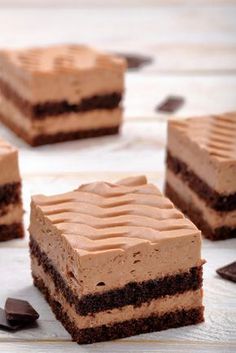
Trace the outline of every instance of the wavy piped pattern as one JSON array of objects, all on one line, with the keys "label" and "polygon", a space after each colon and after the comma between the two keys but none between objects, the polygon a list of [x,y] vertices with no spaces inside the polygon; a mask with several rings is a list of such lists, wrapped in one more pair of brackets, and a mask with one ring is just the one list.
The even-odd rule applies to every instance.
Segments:
[{"label": "wavy piped pattern", "polygon": [[120,67],[124,68],[125,64],[125,60],[112,56],[101,53],[89,47],[81,45],[58,45],[56,46],[16,50],[7,50],[1,51],[1,54],[8,58],[13,64],[21,67],[28,71],[43,72],[49,72],[68,71],[78,69],[87,69],[93,67],[111,67],[113,68]]},{"label": "wavy piped pattern", "polygon": [[191,140],[197,143],[200,147],[208,152],[212,156],[218,159],[223,161],[228,160],[236,160],[236,112],[215,116],[202,117],[190,118],[185,120],[175,121],[171,121],[170,124],[178,129],[188,136]]},{"label": "wavy piped pattern", "polygon": [[197,228],[177,210],[169,200],[161,194],[159,190],[152,184],[148,184],[145,177],[137,177],[123,180],[115,184],[100,182],[83,185],[76,190],[72,192],[56,196],[34,196],[33,201],[50,221],[72,245],[74,248],[91,252],[115,249],[125,249],[131,246],[146,242],[155,243],[159,242],[163,237],[173,237],[182,236],[195,233],[199,234]]}]

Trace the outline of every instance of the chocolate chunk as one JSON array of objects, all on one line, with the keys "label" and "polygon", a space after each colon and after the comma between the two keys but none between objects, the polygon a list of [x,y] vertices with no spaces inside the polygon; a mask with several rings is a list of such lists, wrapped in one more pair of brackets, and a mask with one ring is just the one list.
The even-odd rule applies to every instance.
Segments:
[{"label": "chocolate chunk", "polygon": [[4,310],[1,307],[0,309],[0,328],[2,328],[10,330],[14,330],[18,329],[22,327],[22,323],[16,321],[11,321],[7,320],[6,314]]},{"label": "chocolate chunk", "polygon": [[169,113],[173,113],[177,111],[184,103],[184,98],[183,98],[179,96],[168,96],[167,98],[156,107],[156,111],[161,112]]},{"label": "chocolate chunk", "polygon": [[6,319],[10,321],[17,321],[26,323],[33,322],[39,318],[39,315],[31,305],[26,301],[18,299],[10,298],[9,297],[6,301],[5,305]]},{"label": "chocolate chunk", "polygon": [[223,278],[233,282],[236,282],[236,262],[234,262],[230,264],[216,270],[217,273]]},{"label": "chocolate chunk", "polygon": [[115,53],[116,55],[126,59],[127,63],[128,69],[139,69],[146,65],[151,64],[153,60],[151,57],[138,54],[120,53]]}]

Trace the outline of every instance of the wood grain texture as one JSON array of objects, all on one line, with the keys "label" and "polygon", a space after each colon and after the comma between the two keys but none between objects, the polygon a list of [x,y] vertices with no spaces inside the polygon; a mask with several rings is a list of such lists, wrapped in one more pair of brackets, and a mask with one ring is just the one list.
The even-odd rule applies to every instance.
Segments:
[{"label": "wood grain texture", "polygon": [[[21,4],[41,7],[40,11],[36,8],[10,9],[11,3],[20,6],[18,1],[0,1],[0,5],[7,6],[0,9],[0,47],[36,45],[58,42],[82,42],[92,44],[110,51],[128,51],[151,55],[155,59],[153,64],[140,71],[128,73],[126,82],[125,119],[122,134],[118,136],[82,141],[78,141],[32,149],[6,129],[0,125],[0,135],[18,147],[20,152],[20,165],[23,178],[23,194],[25,210],[25,228],[28,228],[30,196],[36,193],[54,194],[74,189],[80,184],[100,179],[114,181],[130,175],[145,174],[162,189],[165,173],[164,166],[166,138],[166,126],[169,116],[155,113],[154,108],[166,95],[172,94],[183,95],[186,99],[186,104],[175,115],[176,120],[184,116],[225,112],[235,109],[236,93],[236,1],[232,0],[201,1],[183,0],[148,0],[147,2],[127,0],[125,8],[120,6],[120,1],[113,0],[102,4],[97,0],[59,2],[60,8],[54,8],[54,0],[35,2],[21,0]],[[215,269],[235,260],[236,239],[215,243],[203,240],[203,256],[207,261],[204,272],[204,281],[206,316],[206,322],[201,325],[138,336],[112,342],[97,344],[90,346],[80,346],[71,342],[68,334],[54,317],[41,295],[32,285],[30,270],[28,248],[28,235],[26,231],[26,238],[0,244],[0,306],[3,306],[7,296],[15,296],[29,300],[40,313],[39,327],[13,333],[0,330],[0,351],[6,353],[85,352],[126,353],[143,352],[232,353],[236,351],[236,285],[217,277]]]}]

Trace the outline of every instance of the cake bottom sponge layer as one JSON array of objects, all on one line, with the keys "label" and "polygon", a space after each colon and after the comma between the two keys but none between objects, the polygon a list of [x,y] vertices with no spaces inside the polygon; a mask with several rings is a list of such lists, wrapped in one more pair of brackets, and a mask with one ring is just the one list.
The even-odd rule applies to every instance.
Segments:
[{"label": "cake bottom sponge layer", "polygon": [[202,293],[201,289],[171,296],[167,296],[146,302],[139,306],[135,306],[129,305],[124,307],[100,312],[84,316],[78,315],[75,311],[74,306],[68,303],[62,293],[56,289],[52,280],[49,275],[45,273],[42,267],[37,263],[37,259],[32,256],[32,272],[35,284],[44,295],[50,305],[58,320],[62,322],[64,326],[71,335],[73,339],[79,343],[89,343],[115,339],[148,332],[157,331],[173,327],[177,327],[191,324],[195,324],[203,321]]},{"label": "cake bottom sponge layer", "polygon": [[112,135],[118,134],[119,132],[119,125],[114,127],[100,128],[81,131],[65,132],[57,133],[53,135],[47,134],[38,135],[31,139],[28,139],[27,137],[19,136],[21,137],[25,140],[31,145],[33,146],[37,146],[62,142],[82,139]]},{"label": "cake bottom sponge layer", "polygon": [[11,240],[17,238],[22,238],[24,235],[23,227],[22,223],[14,223],[10,224],[0,224],[0,241],[6,241]]}]

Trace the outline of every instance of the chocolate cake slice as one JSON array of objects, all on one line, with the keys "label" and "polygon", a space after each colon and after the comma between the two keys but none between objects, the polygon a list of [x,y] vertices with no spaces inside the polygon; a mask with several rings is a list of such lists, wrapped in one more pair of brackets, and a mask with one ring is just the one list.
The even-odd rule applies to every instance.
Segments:
[{"label": "chocolate cake slice", "polygon": [[126,66],[124,59],[103,53],[82,45],[59,45],[50,47],[15,50],[0,50],[0,120],[28,143],[33,146],[70,140],[118,133],[122,118],[122,109],[121,102],[124,89],[124,73]]},{"label": "chocolate cake slice", "polygon": [[23,233],[22,218],[23,213],[21,197],[21,180],[19,172],[18,161],[18,153],[17,149],[5,141],[0,138],[0,241],[4,241],[9,240],[15,238],[19,238],[23,237]]},{"label": "chocolate cake slice", "polygon": [[177,210],[169,200],[163,196],[155,186],[148,183],[145,176],[125,179],[115,184],[104,182],[97,182],[80,186],[77,190],[56,196],[37,195],[32,197],[30,228],[30,246],[32,273],[35,284],[44,295],[55,314],[77,343],[89,343],[125,337],[137,334],[203,322],[202,287],[201,235],[199,230]]},{"label": "chocolate cake slice", "polygon": [[167,162],[166,185],[166,194],[202,231],[205,236],[212,240],[219,240],[236,237],[236,113],[229,113],[216,116],[197,117],[179,121],[169,121],[168,130]]}]

